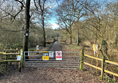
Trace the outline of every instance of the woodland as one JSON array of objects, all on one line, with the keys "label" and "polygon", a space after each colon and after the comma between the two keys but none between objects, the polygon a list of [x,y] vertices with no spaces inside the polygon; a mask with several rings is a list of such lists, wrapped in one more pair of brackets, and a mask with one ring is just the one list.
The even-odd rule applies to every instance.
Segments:
[{"label": "woodland", "polygon": [[[92,44],[96,44],[100,46],[99,50],[103,53],[108,60],[116,61],[117,63],[118,56],[116,55],[118,52],[118,22],[118,1],[116,0],[111,0],[113,1],[107,0],[0,0],[0,51],[2,51],[7,48],[24,48],[26,43],[28,45],[26,49],[33,47],[37,47],[35,46],[38,45],[46,47],[47,42],[53,42],[53,40],[57,38],[57,34],[59,36],[59,40],[60,42],[64,42],[70,44],[77,44],[74,46],[81,46],[81,43],[85,42],[89,42],[90,47],[92,47]],[[54,18],[54,16],[57,21],[56,22],[59,26],[58,28],[54,29],[52,27],[49,21],[53,18]],[[28,33],[28,37],[26,40],[26,33]],[[27,19],[28,17],[29,21]]]}]

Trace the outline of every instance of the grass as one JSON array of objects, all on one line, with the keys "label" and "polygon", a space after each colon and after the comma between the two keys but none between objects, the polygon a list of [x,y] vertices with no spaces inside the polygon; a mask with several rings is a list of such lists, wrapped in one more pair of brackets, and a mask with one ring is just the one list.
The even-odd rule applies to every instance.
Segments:
[{"label": "grass", "polygon": [[[82,44],[80,46],[78,46],[75,44],[74,46],[72,43],[71,45],[67,45],[67,44],[65,44],[65,48],[64,49],[68,50],[68,51],[75,52],[75,51],[80,51],[82,47]],[[85,51],[86,54],[91,55],[93,53],[90,51],[89,50],[91,50],[92,48],[91,45],[87,45],[91,47],[85,47],[84,49],[87,49]],[[117,69],[118,70],[118,68],[116,66],[114,70],[114,66],[110,69],[116,73],[118,73]],[[111,58],[115,57],[115,59],[111,60],[117,62],[116,58],[117,59],[117,57],[116,54],[113,55],[113,54],[111,54],[112,56]],[[110,79],[107,79],[109,83],[118,83],[118,82],[115,82],[113,80]],[[116,50],[116,48],[111,48],[113,50],[115,51]],[[90,62],[87,58],[87,62],[89,61]],[[86,46],[85,44],[83,44],[83,47],[84,45]],[[109,49],[110,49],[110,48]],[[88,50],[88,51],[87,50]],[[114,52],[113,52],[114,53]],[[114,55],[115,55],[115,56]],[[106,65],[107,66],[107,65]],[[118,80],[118,79],[117,80]]]},{"label": "grass", "polygon": [[107,78],[102,79],[105,80],[106,80],[110,83],[118,83],[118,81],[114,81],[114,80]]},{"label": "grass", "polygon": [[68,45],[68,47],[72,48],[76,48],[76,46],[72,45]]}]

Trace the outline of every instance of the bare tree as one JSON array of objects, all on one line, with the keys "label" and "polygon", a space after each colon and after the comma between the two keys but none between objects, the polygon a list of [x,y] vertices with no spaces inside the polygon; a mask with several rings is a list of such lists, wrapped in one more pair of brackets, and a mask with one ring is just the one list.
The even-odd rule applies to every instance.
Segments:
[{"label": "bare tree", "polygon": [[[80,19],[87,15],[87,12],[92,10],[90,8],[88,11],[88,9],[91,4],[89,6],[89,2],[88,1],[78,0],[64,0],[61,5],[60,4],[57,10],[57,15],[59,16],[58,19],[58,23],[62,29],[68,30],[67,31],[70,35],[70,45],[72,42],[72,29],[74,28],[73,25],[74,25],[75,27],[76,23],[79,23]],[[80,28],[76,28],[78,32],[76,33],[79,34],[79,29]],[[79,37],[79,36],[78,34],[78,39]],[[79,46],[79,41],[78,44]],[[76,22],[77,20],[78,22]]]},{"label": "bare tree", "polygon": [[75,19],[76,13],[74,9],[75,5],[73,0],[72,1],[70,0],[64,0],[61,5],[60,4],[57,10],[56,9],[57,13],[58,17],[59,15],[58,19],[58,23],[62,29],[66,30],[70,35],[70,44],[72,44],[72,26],[76,18]]},{"label": "bare tree", "polygon": [[[26,27],[25,37],[24,44],[24,51],[28,51],[28,42],[29,32],[29,28],[30,16],[29,14],[30,10],[30,0],[26,0],[26,4],[25,15]],[[26,53],[26,55],[27,55],[27,54]]]},{"label": "bare tree", "polygon": [[[45,20],[47,19],[47,17],[50,12],[49,12],[50,6],[48,5],[48,0],[34,0],[34,5],[35,5],[36,9],[35,13],[39,19],[41,20],[41,26],[43,30],[44,48],[46,46]],[[45,18],[46,18],[46,19]]]}]

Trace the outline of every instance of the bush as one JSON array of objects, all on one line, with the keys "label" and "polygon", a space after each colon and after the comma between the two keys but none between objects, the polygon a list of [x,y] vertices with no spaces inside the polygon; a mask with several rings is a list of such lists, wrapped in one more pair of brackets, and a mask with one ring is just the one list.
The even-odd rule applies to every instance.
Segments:
[{"label": "bush", "polygon": [[35,51],[35,49],[31,48],[33,49],[29,49],[29,51]]}]

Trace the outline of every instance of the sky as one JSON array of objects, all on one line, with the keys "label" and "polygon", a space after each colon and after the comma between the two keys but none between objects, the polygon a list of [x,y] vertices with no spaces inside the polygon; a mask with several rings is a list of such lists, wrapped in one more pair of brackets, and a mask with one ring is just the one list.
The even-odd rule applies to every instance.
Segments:
[{"label": "sky", "polygon": [[52,17],[49,21],[46,22],[49,22],[51,26],[49,26],[53,29],[55,29],[59,27],[58,23],[57,25],[57,21],[56,17]]},{"label": "sky", "polygon": [[[56,16],[51,17],[51,20],[48,21],[49,23],[51,23],[51,27],[52,27],[52,29],[55,29],[59,27],[59,25],[55,23],[57,22]],[[109,2],[117,2],[117,0],[95,0],[95,1],[98,1],[101,4],[102,7],[105,3],[109,3]],[[58,6],[55,6],[54,8]],[[84,18],[80,19],[81,20]],[[103,3],[104,1],[105,3]],[[54,4],[57,5],[57,4]],[[61,0],[62,1],[62,0]],[[93,1],[94,1],[94,0]]]},{"label": "sky", "polygon": [[[55,23],[57,23],[57,21],[55,11],[52,11],[53,14],[47,22],[50,23],[51,26],[49,26],[53,28],[51,29],[55,29],[59,27],[59,25]],[[101,3],[105,1],[106,3],[109,2],[118,2],[117,0],[94,0],[92,1],[97,1],[102,4],[104,3]],[[57,8],[58,6],[56,2],[54,2],[55,0],[50,0],[52,4],[51,3],[52,7],[51,5],[52,10]],[[34,5],[33,0],[31,0],[31,6],[33,6]],[[64,0],[60,0],[60,3],[61,2]],[[59,0],[57,0],[58,2]],[[59,2],[58,4],[60,4]],[[11,1],[12,1],[13,0],[11,0]],[[4,4],[3,3],[3,5],[4,5]]]},{"label": "sky", "polygon": [[55,0],[51,0],[52,2],[52,14],[51,18],[46,22],[50,23],[51,26],[49,26],[53,29],[57,29],[59,26],[57,23],[57,18],[56,20],[57,17],[55,11],[55,9],[59,6],[57,5],[61,3],[59,2],[62,2],[62,0],[59,1],[60,0],[57,0],[58,2],[58,4],[56,2],[53,1],[57,1]]},{"label": "sky", "polygon": [[[52,9],[52,11],[51,10],[52,14],[49,19],[45,21],[45,23],[48,22],[49,25],[50,25],[49,28],[55,29],[59,27],[59,25],[55,23],[58,21],[56,20],[55,8],[57,8],[58,5],[57,5],[56,0],[47,0],[47,1],[50,1],[50,3],[52,3],[51,5],[46,3],[47,5],[50,5],[50,7]],[[34,3],[33,0],[31,0],[31,5],[30,8],[34,7]],[[38,19],[33,20],[35,22],[38,21]],[[38,25],[40,25],[39,23]],[[58,1],[58,0],[57,0]],[[61,1],[62,1],[62,0]],[[55,2],[54,1],[55,1]],[[48,6],[49,7],[49,6]]]},{"label": "sky", "polygon": [[[55,9],[59,6],[57,5],[59,4],[64,0],[60,0],[60,2],[58,4],[55,2],[54,1],[56,0],[50,0],[52,4],[51,5],[52,11],[52,15],[49,20],[45,21],[51,24],[50,25],[49,27],[53,29],[55,29],[59,27],[59,25],[57,23],[56,14],[54,10]],[[103,2],[105,1],[105,3],[117,1],[118,0],[92,0],[94,1],[98,1],[101,5],[101,7],[103,3],[104,4]],[[33,5],[32,2],[33,4],[32,0],[31,1],[31,5]],[[81,20],[84,18],[80,19]],[[48,5],[50,5],[49,3]],[[58,1],[58,0],[57,0],[57,1]]]}]

